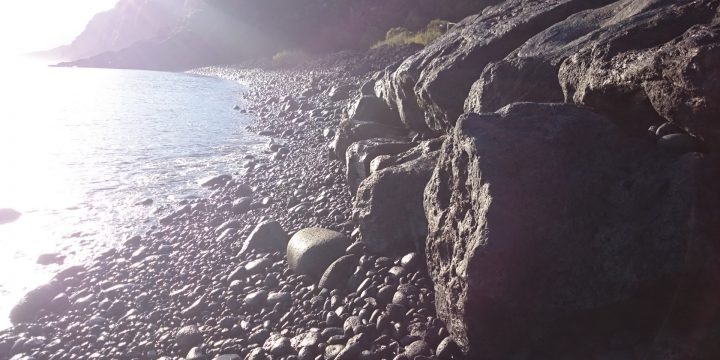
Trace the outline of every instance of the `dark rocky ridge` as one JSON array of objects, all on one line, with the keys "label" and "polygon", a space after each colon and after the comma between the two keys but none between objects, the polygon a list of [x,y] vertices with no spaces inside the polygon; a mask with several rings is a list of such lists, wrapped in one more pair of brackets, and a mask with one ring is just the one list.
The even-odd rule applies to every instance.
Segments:
[{"label": "dark rocky ridge", "polygon": [[395,69],[390,69],[385,73],[381,83],[376,89],[377,96],[384,98],[390,107],[397,110],[403,122],[411,129],[422,132],[440,133],[451,129],[457,118],[463,111],[463,101],[467,96],[471,86],[488,63],[501,59],[535,34],[579,11],[608,3],[613,0],[560,0],[556,1],[540,0],[510,0],[484,9],[482,13],[468,17],[456,25],[453,29],[421,51],[407,59]]},{"label": "dark rocky ridge", "polygon": [[701,178],[699,169],[709,165],[699,153],[677,155],[647,140],[631,138],[606,118],[584,108],[563,104],[516,103],[491,114],[465,114],[442,150],[440,160],[425,195],[430,234],[428,238],[428,263],[435,283],[438,315],[449,323],[451,332],[472,358],[507,358],[521,352],[554,358],[564,354],[604,356],[613,340],[618,352],[635,353],[635,347],[651,341],[672,304],[681,274],[691,278],[699,275],[688,270],[703,261],[718,262],[712,254],[708,260],[690,255],[707,250],[714,240],[700,234],[714,225],[692,219],[701,193],[717,191],[716,186]]},{"label": "dark rocky ridge", "polygon": [[[430,225],[425,254],[435,284],[438,314],[470,358],[683,358],[701,359],[717,357],[718,348],[710,343],[720,326],[717,307],[703,302],[717,296],[717,285],[708,285],[717,264],[718,214],[716,190],[718,112],[717,85],[717,23],[719,2],[711,0],[661,1],[504,1],[464,20],[453,30],[402,63],[375,75],[375,94],[383,99],[409,129],[428,134],[451,133],[425,194],[425,211]],[[578,103],[588,108],[521,103],[517,101]],[[687,166],[651,165],[687,161]],[[679,221],[663,235],[663,224]],[[697,312],[713,314],[698,320]],[[612,288],[626,291],[619,298]],[[591,185],[605,176],[602,185]],[[687,291],[680,301],[673,297]],[[607,274],[592,274],[602,268]]]}]

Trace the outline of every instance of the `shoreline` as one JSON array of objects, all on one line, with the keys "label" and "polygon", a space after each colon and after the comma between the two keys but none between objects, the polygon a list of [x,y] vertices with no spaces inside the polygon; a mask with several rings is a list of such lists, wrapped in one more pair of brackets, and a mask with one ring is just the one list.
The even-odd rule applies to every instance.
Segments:
[{"label": "shoreline", "polygon": [[275,219],[290,236],[303,228],[318,227],[334,230],[350,238],[354,228],[343,164],[328,158],[328,139],[322,132],[336,128],[352,98],[329,103],[324,92],[337,85],[353,85],[356,90],[373,72],[352,76],[329,70],[265,70],[212,68],[237,80],[242,78],[252,85],[243,96],[250,105],[244,110],[255,116],[249,130],[273,139],[262,157],[242,156],[243,175],[216,180],[209,197],[190,201],[158,219],[161,225],[155,230],[127,239],[122,247],[110,250],[88,264],[61,271],[50,284],[32,291],[28,319],[37,319],[0,332],[0,358],[25,354],[40,359],[62,359],[73,353],[77,358],[212,359],[222,354],[234,354],[242,358],[313,358],[319,354],[331,359],[344,352],[344,358],[356,358],[362,353],[371,358],[391,358],[408,351],[430,355],[448,333],[434,314],[432,283],[415,261],[371,256],[356,244],[347,249],[347,254],[359,259],[359,275],[354,276],[355,289],[320,290],[317,279],[289,271],[284,249],[242,252],[243,243],[257,225]]},{"label": "shoreline", "polygon": [[[258,152],[266,142],[250,132],[241,129],[252,121],[224,106],[236,100],[241,86],[231,82],[171,73],[140,74],[122,70],[108,70],[110,76],[124,83],[108,81],[113,87],[98,79],[92,70],[78,69],[77,77],[52,70],[39,69],[49,89],[64,85],[63,79],[76,79],[79,94],[97,93],[90,89],[107,89],[108,93],[124,96],[123,90],[151,81],[166,84],[177,84],[175,88],[156,88],[142,93],[157,97],[150,103],[145,103],[146,96],[133,90],[120,100],[118,96],[100,97],[90,105],[72,102],[85,97],[69,94],[57,97],[64,101],[45,101],[44,110],[19,112],[26,119],[51,119],[52,126],[6,126],[5,150],[14,147],[18,153],[5,152],[7,176],[3,180],[4,204],[25,213],[18,221],[0,226],[0,236],[6,245],[3,259],[6,270],[0,288],[1,329],[10,328],[9,314],[12,307],[30,290],[48,281],[63,268],[75,264],[87,264],[108,249],[118,246],[125,237],[144,231],[156,217],[153,212],[166,212],[183,199],[210,194],[195,181],[208,174],[231,173],[241,170],[231,153]],[[126,130],[121,136],[67,145],[58,151],[42,150],[44,136],[59,146],[86,133],[101,136],[110,127]],[[206,89],[213,97],[190,102],[195,96],[194,87]],[[52,182],[40,180],[45,176],[36,176],[35,169],[40,173],[53,173]],[[6,113],[18,112],[23,101],[17,101]],[[163,108],[171,109],[184,117],[167,116]],[[158,134],[171,141],[161,143],[151,139]],[[78,120],[97,111],[92,121]],[[74,129],[76,123],[89,123],[86,127]],[[32,80],[25,89],[41,85]],[[73,153],[83,153],[82,159],[73,159]],[[18,100],[26,99],[23,91],[18,91]],[[195,125],[181,119],[198,119]],[[16,146],[13,139],[27,139]],[[128,135],[141,133],[147,136],[140,137]],[[116,140],[127,136],[128,141]]]}]

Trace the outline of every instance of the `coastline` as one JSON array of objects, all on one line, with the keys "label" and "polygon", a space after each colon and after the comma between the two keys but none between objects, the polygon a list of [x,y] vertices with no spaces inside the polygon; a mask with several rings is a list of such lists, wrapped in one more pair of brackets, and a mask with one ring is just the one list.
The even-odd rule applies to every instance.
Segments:
[{"label": "coastline", "polygon": [[[57,272],[70,265],[87,263],[112,247],[119,246],[122,239],[147,230],[153,224],[154,214],[167,211],[181,200],[210,193],[196,182],[204,176],[240,171],[240,165],[232,154],[260,151],[266,140],[243,129],[251,119],[226,105],[235,102],[242,87],[234,82],[183,74],[103,69],[52,69],[29,66],[15,71],[29,76],[21,84],[7,83],[2,87],[13,92],[13,101],[0,112],[9,120],[0,125],[5,175],[1,180],[0,198],[4,205],[23,213],[20,220],[0,226],[0,234],[5,250],[0,259],[7,270],[0,278],[0,330],[11,326],[8,315],[12,307],[30,290],[50,280]],[[30,107],[23,105],[37,97],[49,97],[41,106]],[[70,81],[78,89],[59,93]],[[45,179],[46,174],[52,174],[52,182]],[[208,94],[203,98],[196,98],[197,93]]]},{"label": "coastline", "polygon": [[[25,308],[36,321],[24,322],[0,333],[0,358],[23,354],[41,359],[62,359],[73,353],[77,358],[212,359],[224,353],[250,359],[275,358],[334,358],[344,352],[344,358],[358,358],[362,352],[369,358],[390,358],[407,351],[430,355],[448,333],[434,314],[432,283],[416,261],[375,257],[366,253],[360,245],[348,247],[346,254],[359,257],[360,273],[354,277],[355,289],[321,290],[315,279],[289,271],[284,251],[249,251],[241,254],[244,241],[259,223],[275,219],[290,236],[302,228],[319,227],[337,231],[349,237],[353,231],[351,198],[347,188],[343,163],[329,159],[327,129],[336,129],[354,96],[332,103],[325,95],[330,88],[348,84],[357,90],[374,71],[390,64],[379,62],[375,66],[348,71],[343,66],[280,70],[243,69],[235,67],[198,68],[194,73],[250,83],[252,87],[243,95],[250,106],[240,110],[256,116],[250,130],[273,139],[262,157],[243,156],[243,174],[217,180],[209,197],[184,201],[171,213],[159,214],[159,228],[127,239],[120,248],[109,250],[90,263],[62,271],[50,284],[31,291],[30,305]],[[341,66],[344,61],[331,59]]]}]

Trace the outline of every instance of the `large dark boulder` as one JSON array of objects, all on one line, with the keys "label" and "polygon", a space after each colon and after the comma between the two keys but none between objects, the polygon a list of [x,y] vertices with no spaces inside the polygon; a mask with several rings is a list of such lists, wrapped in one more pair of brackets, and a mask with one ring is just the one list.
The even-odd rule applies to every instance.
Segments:
[{"label": "large dark boulder", "polygon": [[431,176],[440,151],[426,152],[409,150],[405,153],[397,155],[398,158],[405,158],[407,153],[420,154],[415,159],[389,166],[372,174],[361,183],[358,189],[354,205],[354,216],[357,220],[361,240],[371,252],[386,255],[401,255],[411,252],[424,253],[424,240],[427,234],[427,224],[423,208],[423,192]]},{"label": "large dark boulder", "polygon": [[487,64],[503,58],[534,35],[575,13],[583,10],[608,4],[613,0],[510,0],[484,9],[482,13],[465,18],[443,36],[403,62],[396,70],[385,72],[382,80],[376,84],[376,91],[392,109],[398,111],[401,121],[415,131],[439,133],[451,129],[459,115],[463,113],[464,101],[474,81],[478,79]]},{"label": "large dark boulder", "polygon": [[405,151],[413,146],[409,142],[391,139],[377,138],[359,141],[353,144],[346,150],[346,177],[350,193],[354,196],[361,182],[370,175],[370,164],[373,159],[381,155],[394,155]]},{"label": "large dark boulder", "polygon": [[706,159],[696,152],[679,155],[663,150],[644,138],[631,137],[606,118],[576,105],[517,103],[493,113],[464,115],[443,147],[438,164],[424,196],[428,222],[427,263],[435,285],[437,313],[460,346],[472,359],[507,359],[522,354],[545,358],[591,358],[615,345],[629,348],[650,342],[663,322],[677,290],[678,278],[692,273],[687,266],[703,246],[709,235],[698,200],[704,192],[714,195],[716,186],[703,186],[698,174]]},{"label": "large dark boulder", "polygon": [[[708,147],[717,148],[720,131],[718,120],[720,113],[720,23],[717,16],[718,1],[694,1],[684,6],[673,6],[667,16],[654,22],[652,26],[618,34],[594,46],[581,49],[578,53],[564,61],[560,69],[559,78],[566,100],[591,106],[601,111],[612,115],[626,127],[632,130],[642,131],[652,124],[657,124],[665,120],[673,122],[691,134],[707,142]],[[667,35],[665,41],[648,42],[647,39],[658,39],[658,33]],[[711,25],[690,25],[710,21],[714,17]]]},{"label": "large dark boulder", "polygon": [[680,34],[695,23],[708,21],[712,16],[713,1],[675,0],[620,0],[604,7],[584,11],[573,15],[534,36],[502,60],[488,65],[473,86],[466,101],[465,111],[481,113],[494,111],[510,103],[521,101],[546,102],[563,102],[563,93],[557,77],[560,66],[564,60],[576,54],[580,49],[589,48],[619,36],[634,35],[631,46],[641,48],[663,43]]}]

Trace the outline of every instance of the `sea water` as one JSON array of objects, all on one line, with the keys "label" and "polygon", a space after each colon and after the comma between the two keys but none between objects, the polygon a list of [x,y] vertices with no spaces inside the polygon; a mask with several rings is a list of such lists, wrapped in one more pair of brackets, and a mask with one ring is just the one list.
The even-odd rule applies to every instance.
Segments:
[{"label": "sea water", "polygon": [[[17,221],[0,226],[0,328],[10,326],[7,316],[11,308],[24,293],[51,278],[54,273],[72,264],[81,264],[132,235],[142,233],[158,215],[183,199],[205,195],[197,180],[210,175],[239,172],[243,155],[258,151],[264,140],[244,130],[250,119],[232,108],[241,103],[242,86],[238,83],[180,73],[102,69],[56,68],[18,63],[0,71],[0,208],[11,208],[23,213]],[[38,255],[54,252],[65,257],[64,264],[37,265]]]}]

